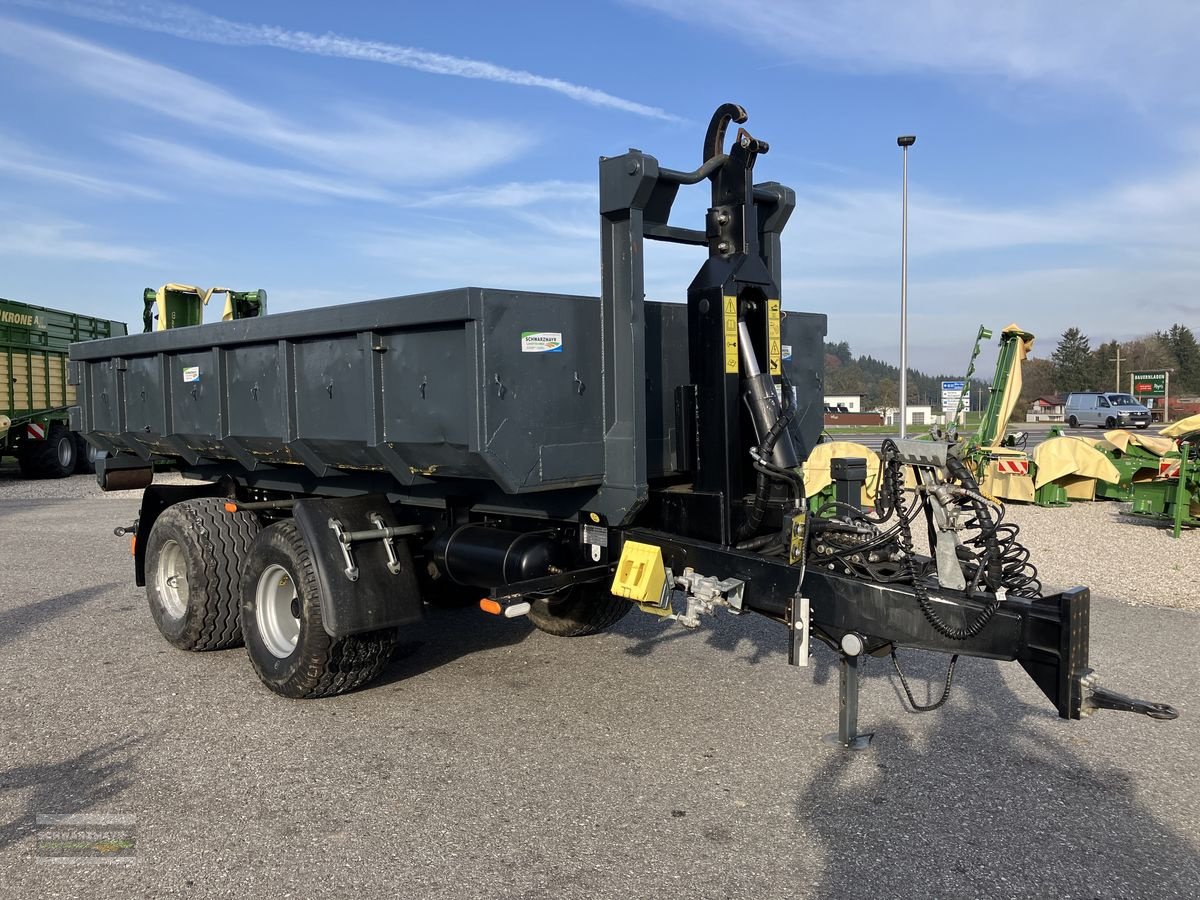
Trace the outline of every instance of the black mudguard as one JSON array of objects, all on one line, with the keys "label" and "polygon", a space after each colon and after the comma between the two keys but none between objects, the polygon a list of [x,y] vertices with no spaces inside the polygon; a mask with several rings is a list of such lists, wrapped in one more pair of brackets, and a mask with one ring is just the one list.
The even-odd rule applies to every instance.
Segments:
[{"label": "black mudguard", "polygon": [[381,494],[341,499],[308,498],[297,501],[293,509],[294,521],[312,554],[321,591],[321,611],[325,630],[334,637],[406,625],[420,620],[424,613],[411,553],[403,537],[394,540],[400,571],[394,575],[387,567],[388,557],[382,541],[373,540],[354,543],[350,550],[357,572],[357,581],[347,578],[345,558],[330,521],[336,518],[347,531],[372,529],[371,514],[378,514],[387,526],[399,525],[389,503]]}]

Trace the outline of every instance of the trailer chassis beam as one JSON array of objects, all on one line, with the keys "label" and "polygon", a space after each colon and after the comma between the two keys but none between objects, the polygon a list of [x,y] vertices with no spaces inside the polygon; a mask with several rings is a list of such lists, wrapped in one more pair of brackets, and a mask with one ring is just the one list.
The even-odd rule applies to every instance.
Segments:
[{"label": "trailer chassis beam", "polygon": [[[1090,591],[1082,586],[1036,599],[1008,594],[986,626],[965,641],[948,636],[923,610],[917,595],[908,584],[867,582],[818,568],[792,566],[783,561],[647,529],[627,529],[622,538],[658,546],[666,566],[677,573],[687,567],[709,575],[738,578],[746,583],[741,607],[785,624],[789,629],[789,663],[806,666],[810,641],[817,638],[840,654],[839,730],[834,743],[859,750],[868,743],[858,729],[859,660],[865,655],[885,655],[897,647],[1018,662],[1064,719],[1080,719],[1098,708],[1127,709],[1158,718],[1173,718],[1178,714],[1168,705],[1136,700],[1098,689],[1097,677],[1089,665]],[[925,590],[943,628],[952,630],[972,621],[995,599],[990,593],[967,596],[964,592],[942,589],[931,583]]]}]

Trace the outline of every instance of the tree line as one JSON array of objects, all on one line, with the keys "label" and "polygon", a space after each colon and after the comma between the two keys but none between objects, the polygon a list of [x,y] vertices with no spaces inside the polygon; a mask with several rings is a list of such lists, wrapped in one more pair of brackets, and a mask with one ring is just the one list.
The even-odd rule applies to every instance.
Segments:
[{"label": "tree line", "polygon": [[[826,395],[862,394],[864,409],[893,408],[899,405],[899,366],[865,355],[853,357],[847,341],[825,343],[825,391]],[[962,374],[926,374],[911,368],[908,370],[907,399],[909,404],[930,405],[940,410],[942,381],[963,380]],[[971,384],[977,406],[980,397],[986,398],[986,382],[973,378]]]},{"label": "tree line", "polygon": [[[1075,390],[1129,390],[1129,372],[1169,368],[1172,397],[1200,396],[1200,345],[1190,327],[1178,323],[1163,331],[1123,341],[1105,341],[1092,350],[1088,336],[1077,327],[1066,329],[1049,358],[1029,357],[1023,364],[1023,385],[1018,409],[1023,409],[1040,396],[1063,396]],[[826,395],[862,394],[864,410],[899,406],[899,367],[867,355],[853,356],[847,340],[825,344],[825,391]],[[908,374],[908,403],[940,407],[942,380],[962,380],[962,374],[927,374],[910,368]],[[979,372],[989,379],[972,378],[973,410],[986,400],[992,370],[991,363],[982,358]],[[1120,351],[1120,384],[1115,373],[1118,347]]]},{"label": "tree line", "polygon": [[[1129,372],[1170,369],[1170,393],[1176,397],[1200,395],[1200,345],[1189,326],[1175,324],[1166,330],[1124,341],[1107,341],[1092,349],[1088,336],[1076,327],[1068,328],[1062,335],[1049,358],[1031,358],[1026,360],[1023,371],[1022,403],[1030,403],[1039,396],[1064,396],[1072,391],[1101,390],[1129,392]],[[1116,378],[1118,349],[1120,354],[1120,381]]]}]

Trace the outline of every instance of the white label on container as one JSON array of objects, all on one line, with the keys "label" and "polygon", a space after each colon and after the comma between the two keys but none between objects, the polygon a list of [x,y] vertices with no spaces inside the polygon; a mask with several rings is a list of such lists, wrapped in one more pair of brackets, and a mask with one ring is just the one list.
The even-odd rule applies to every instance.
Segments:
[{"label": "white label on container", "polygon": [[521,339],[521,348],[523,353],[543,353],[562,352],[563,346],[562,334],[555,332],[522,332]]},{"label": "white label on container", "polygon": [[781,359],[787,360],[792,358],[792,345],[783,344],[781,347]]},{"label": "white label on container", "polygon": [[590,544],[601,547],[608,547],[607,527],[597,526],[584,524],[581,530],[581,542]]},{"label": "white label on container", "polygon": [[199,367],[192,366],[194,367],[184,367],[182,374],[183,382],[186,383],[198,382],[200,379],[200,371]]}]

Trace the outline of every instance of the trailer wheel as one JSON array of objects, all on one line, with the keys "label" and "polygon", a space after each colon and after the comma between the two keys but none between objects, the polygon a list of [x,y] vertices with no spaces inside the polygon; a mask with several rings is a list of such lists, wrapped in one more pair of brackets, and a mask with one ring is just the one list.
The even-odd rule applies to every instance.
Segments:
[{"label": "trailer wheel", "polygon": [[227,513],[223,498],[195,498],[171,505],[156,519],[149,536],[146,551],[147,595],[151,613],[161,633],[171,644],[185,650],[200,651],[224,649],[240,645],[242,637],[239,622],[240,572],[255,538],[261,528],[256,515],[246,512]]},{"label": "trailer wheel", "polygon": [[358,688],[376,678],[390,660],[395,641],[395,628],[334,638],[325,631],[321,614],[320,589],[311,553],[297,527],[290,521],[282,521],[262,531],[256,539],[241,580],[241,624],[248,654],[256,673],[268,688],[284,697],[310,699],[338,695]]},{"label": "trailer wheel", "polygon": [[599,633],[611,627],[631,610],[633,605],[629,600],[611,594],[603,584],[577,586],[555,597],[532,599],[528,618],[540,630],[551,635],[568,637],[585,636]]},{"label": "trailer wheel", "polygon": [[50,424],[45,440],[26,442],[22,445],[18,458],[21,474],[27,478],[62,478],[71,475],[75,469],[77,454],[73,434],[61,423]]},{"label": "trailer wheel", "polygon": [[99,451],[79,434],[73,432],[72,436],[74,440],[76,449],[76,459],[74,469],[75,474],[95,474],[95,464]]}]

